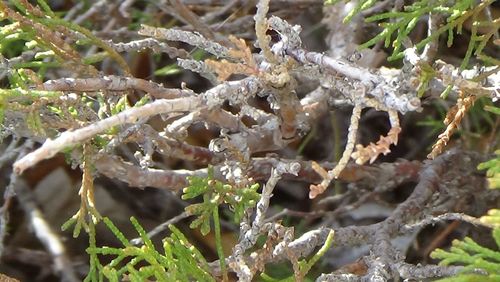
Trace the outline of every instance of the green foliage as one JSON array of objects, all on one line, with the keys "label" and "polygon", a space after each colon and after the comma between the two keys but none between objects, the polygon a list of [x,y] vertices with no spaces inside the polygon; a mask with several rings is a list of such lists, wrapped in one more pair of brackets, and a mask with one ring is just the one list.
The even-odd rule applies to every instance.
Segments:
[{"label": "green foliage", "polygon": [[[5,0],[0,5],[0,20],[5,20],[4,25],[0,27],[0,51],[3,56],[10,58],[24,54],[28,51],[34,52],[31,59],[23,60],[19,63],[9,64],[9,76],[15,75],[17,69],[24,68],[36,68],[41,79],[47,68],[52,67],[69,67],[74,71],[82,73],[98,73],[91,65],[106,58],[115,59],[126,73],[130,72],[127,63],[108,43],[97,37],[89,30],[81,26],[65,20],[52,11],[45,1],[38,1],[38,6],[33,5],[27,1],[11,0],[9,6]],[[73,42],[82,43],[86,45],[92,45],[101,48],[102,52],[82,58],[79,52],[71,45]],[[62,40],[60,36],[67,37],[67,40]],[[11,87],[15,89],[16,85],[11,83]]]},{"label": "green foliage", "polygon": [[[91,220],[83,226],[80,219],[80,215],[78,213],[62,226],[66,229],[77,223],[74,236],[78,236],[82,226],[89,236],[89,247],[87,251],[90,256],[90,270],[85,281],[122,281],[126,279],[133,281],[145,281],[149,280],[162,281],[215,281],[206,260],[198,249],[193,246],[180,231],[173,226],[168,226],[172,234],[163,240],[163,253],[157,251],[151,240],[135,218],[130,219],[135,229],[144,243],[140,246],[133,246],[119,229],[107,218],[101,219],[107,227],[121,243],[122,247],[113,247],[107,246],[97,247],[95,237],[95,226],[97,221]],[[259,197],[257,192],[258,184],[242,189],[236,189],[213,178],[213,169],[209,169],[209,176],[205,178],[193,177],[189,178],[190,185],[184,189],[183,199],[191,199],[203,195],[204,202],[186,207],[187,211],[199,217],[191,225],[192,229],[201,226],[203,235],[210,232],[210,218],[214,220],[216,244],[220,260],[222,273],[227,279],[227,272],[223,253],[218,206],[226,203],[234,212],[234,219],[238,221],[242,218],[244,210],[254,206]],[[102,266],[101,261],[102,256],[113,258],[110,263]],[[313,262],[311,261],[303,266],[304,270],[309,269]]]},{"label": "green foliage", "polygon": [[[9,57],[13,57],[18,55],[25,51],[32,50],[38,47],[32,61],[30,62],[32,67],[38,66],[41,67],[45,67],[46,63],[51,63],[51,60],[55,59],[59,59],[59,63],[64,61],[62,51],[63,47],[59,48],[44,40],[43,35],[37,36],[37,33],[42,31],[40,26],[35,27],[35,23],[37,18],[36,13],[30,13],[25,6],[17,1],[12,1],[14,5],[21,13],[10,10],[8,15],[4,14],[0,19],[6,19],[12,21],[12,24],[8,24],[0,28],[0,50]],[[20,67],[27,67],[26,65],[20,66],[15,64],[11,66],[14,70]],[[4,17],[6,16],[15,17],[15,18]],[[7,7],[1,9],[9,9]],[[14,50],[11,46],[15,46]],[[7,5],[5,3],[1,5]],[[39,54],[45,54],[42,56]]]},{"label": "green foliage", "polygon": [[[481,276],[480,281],[499,281],[500,277],[500,252],[489,249],[478,244],[471,239],[467,237],[463,240],[454,240],[451,248],[448,252],[441,249],[437,249],[431,253],[431,257],[437,259],[441,260],[440,264],[444,265],[457,264],[464,264],[464,273],[452,279],[458,279],[453,281],[470,281],[471,277],[476,277],[465,273],[477,269],[481,269],[487,272],[488,276]],[[500,228],[495,228],[492,233],[494,239],[497,245],[497,249],[500,248]],[[450,281],[452,280],[441,280],[444,281]]]},{"label": "green foliage", "polygon": [[[93,253],[89,252],[89,271],[84,281],[97,281],[102,280],[102,275],[99,274],[99,271],[103,271],[102,265],[100,263],[97,253]],[[88,233],[89,239],[89,249],[93,249],[97,248],[96,243],[96,237],[95,224],[92,220],[89,223]]]},{"label": "green foliage", "polygon": [[[62,224],[61,229],[63,231],[69,230],[69,228],[73,227],[73,237],[75,238],[79,237],[82,227],[86,233],[92,234],[92,230],[95,224],[100,220],[100,216],[96,209],[88,209],[84,212],[79,211],[73,216]],[[87,220],[88,217],[91,220]]]},{"label": "green foliage", "polygon": [[[37,100],[54,98],[61,96],[61,92],[51,91],[45,91],[27,90],[20,88],[15,88],[13,89],[0,89],[0,124],[3,124],[5,112],[9,107],[12,111],[13,108],[19,109],[21,111],[23,110],[28,113],[25,120],[28,127],[31,130],[37,135],[45,133],[39,114],[30,106]],[[12,104],[11,105],[10,100],[16,100],[16,103]]]},{"label": "green foliage", "polygon": [[124,96],[120,98],[117,103],[111,106],[111,114],[114,115],[115,115],[129,108],[130,108],[130,106],[128,100],[126,96]]},{"label": "green foliage", "polygon": [[90,43],[108,51],[108,57],[114,58],[110,48],[106,48],[105,42],[95,37],[89,32],[60,18],[51,10],[45,1],[39,0],[36,6],[27,1],[12,0],[0,2],[0,19],[4,24],[0,29],[0,57],[11,59],[16,56],[8,65],[1,63],[8,68],[1,71],[6,71],[10,89],[0,89],[0,123],[9,122],[4,120],[7,111],[13,111],[24,114],[25,125],[30,129],[35,136],[53,137],[60,128],[51,128],[47,120],[53,117],[50,113],[55,113],[61,124],[71,124],[80,118],[79,111],[82,110],[70,101],[58,99],[64,93],[55,91],[32,90],[38,87],[45,78],[46,69],[54,67],[67,67],[77,73],[98,73],[95,69],[85,63],[86,58],[81,58],[80,53],[71,45],[77,36],[76,31],[86,36]]},{"label": "green foliage", "polygon": [[153,22],[154,18],[152,14],[145,11],[142,11],[134,8],[131,12],[131,17],[132,15],[133,20],[128,26],[129,31],[130,30],[137,30],[139,29],[141,24],[146,23]]},{"label": "green foliage", "polygon": [[[461,66],[462,68],[466,67],[472,54],[487,59],[482,52],[487,43],[492,39],[495,32],[500,26],[500,22],[496,21],[492,22],[488,20],[480,20],[480,14],[483,10],[494,2],[494,0],[485,0],[478,4],[474,1],[469,0],[449,1],[441,0],[437,1],[431,0],[414,1],[411,5],[403,7],[402,11],[391,11],[375,15],[364,19],[368,22],[378,22],[383,29],[378,35],[360,46],[362,49],[373,45],[382,40],[384,41],[386,47],[393,47],[393,54],[387,59],[394,60],[402,58],[404,50],[403,45],[408,39],[410,34],[421,19],[427,16],[434,15],[440,15],[444,20],[442,25],[429,36],[415,45],[419,49],[423,48],[426,44],[443,34],[448,34],[448,46],[452,45],[455,32],[461,34],[464,22],[469,19],[472,19],[471,37],[466,54]],[[371,8],[378,1],[368,0],[358,1],[354,9],[345,17],[344,21],[347,22],[362,11]],[[478,34],[478,27],[489,27],[490,31],[483,34]],[[324,4],[334,4],[340,2],[340,0],[327,0]]]},{"label": "green foliage", "polygon": [[191,229],[200,227],[200,231],[203,235],[207,235],[210,231],[210,219],[213,218],[215,230],[216,247],[222,272],[225,278],[227,277],[224,254],[222,249],[221,234],[219,214],[219,206],[226,203],[234,213],[233,221],[239,222],[242,218],[246,210],[255,206],[260,194],[256,193],[260,185],[254,184],[249,187],[237,188],[214,179],[213,172],[213,167],[208,167],[208,175],[206,178],[194,177],[188,177],[189,186],[184,189],[182,199],[187,200],[202,196],[204,202],[190,205],[186,208],[187,213],[198,216],[190,225]]},{"label": "green foliage", "polygon": [[[487,170],[487,175],[488,179],[489,187],[493,189],[497,189],[500,188],[500,150],[495,151],[496,157],[486,162],[479,164],[478,169],[481,170]],[[486,105],[484,110],[486,110],[500,116],[500,108],[494,106]]]},{"label": "green foliage", "polygon": [[452,277],[438,280],[440,282],[475,282],[479,281],[486,282],[499,282],[500,280],[500,276],[498,275],[493,275],[487,276],[476,274],[464,274],[456,277]]},{"label": "green foliage", "polygon": [[159,76],[169,76],[177,74],[179,74],[181,71],[177,64],[170,64],[164,67],[154,71],[154,75]]},{"label": "green foliage", "polygon": [[482,221],[493,226],[497,228],[500,228],[500,209],[492,209],[488,211],[487,215],[481,217],[481,221]]},{"label": "green foliage", "polygon": [[487,171],[487,175],[488,179],[489,187],[493,189],[497,189],[500,188],[500,150],[495,151],[496,157],[486,162],[482,163],[478,166],[478,169],[482,170],[486,169]]},{"label": "green foliage", "polygon": [[26,122],[30,130],[37,135],[41,135],[44,136],[45,134],[44,128],[39,114],[35,111],[30,111],[27,116],[26,118]]},{"label": "green foliage", "polygon": [[189,186],[183,189],[183,200],[191,199],[202,196],[204,202],[190,205],[185,210],[192,215],[197,215],[197,218],[191,223],[190,227],[195,228],[200,227],[203,235],[210,233],[210,218],[216,209],[222,204],[227,204],[234,213],[233,219],[237,223],[243,218],[244,211],[255,206],[260,196],[257,192],[259,185],[255,183],[249,187],[241,188],[235,188],[230,185],[214,179],[213,172],[213,168],[209,168],[207,178],[193,177],[188,177]]},{"label": "green foliage", "polygon": [[[155,247],[140,224],[132,216],[131,222],[144,243],[141,247],[132,245],[112,222],[108,218],[104,218],[103,221],[107,227],[116,237],[122,245],[122,247],[112,247],[106,246],[100,247],[96,247],[95,243],[95,234],[88,234],[94,239],[87,251],[91,256],[91,270],[85,281],[102,281],[105,279],[111,281],[122,281],[126,280],[135,281],[146,281],[150,280],[159,281],[215,281],[210,272],[210,269],[206,260],[198,249],[189,243],[185,236],[178,229],[173,226],[169,226],[171,235],[163,240],[163,253],[158,252]],[[99,256],[110,256],[114,259],[109,263],[105,265],[101,265]]]}]

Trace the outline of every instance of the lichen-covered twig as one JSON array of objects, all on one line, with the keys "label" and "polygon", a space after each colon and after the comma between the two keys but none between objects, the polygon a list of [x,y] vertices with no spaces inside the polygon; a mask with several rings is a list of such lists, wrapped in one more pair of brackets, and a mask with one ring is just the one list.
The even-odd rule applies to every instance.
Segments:
[{"label": "lichen-covered twig", "polygon": [[388,218],[381,223],[374,236],[372,251],[373,257],[368,265],[369,267],[366,277],[375,277],[382,279],[389,277],[394,277],[393,274],[397,273],[397,269],[393,265],[394,262],[404,259],[404,255],[398,252],[390,242],[390,238],[396,233],[401,232],[401,225],[409,220],[418,216],[414,211],[423,209],[424,205],[429,201],[437,189],[440,178],[447,172],[446,166],[461,164],[458,160],[461,157],[457,150],[452,150],[441,156],[430,163],[424,168],[420,175],[420,180],[413,192],[405,201],[398,206]]},{"label": "lichen-covered twig", "polygon": [[[455,266],[433,265],[431,264],[427,265],[414,265],[403,262],[399,262],[395,266],[401,278],[411,280],[425,280],[432,279],[438,277],[453,277],[458,275],[465,270],[463,266]],[[470,272],[474,273],[481,274],[486,274],[481,270],[477,269]]]},{"label": "lichen-covered twig", "polygon": [[98,78],[81,78],[77,79],[71,78],[63,78],[55,80],[48,80],[43,85],[43,90],[50,91],[66,91],[89,92],[95,92],[103,90],[116,91],[125,91],[131,89],[141,90],[159,99],[169,99],[182,97],[193,96],[195,92],[174,88],[166,88],[162,85],[154,82],[138,78],[115,76],[111,75]]},{"label": "lichen-covered twig", "polygon": [[228,79],[232,74],[244,74],[249,76],[252,75],[259,75],[259,71],[252,53],[250,49],[246,43],[243,39],[239,39],[233,36],[229,36],[229,40],[234,44],[235,48],[231,48],[228,52],[232,59],[232,62],[224,59],[220,61],[213,60],[207,59],[205,62],[206,66],[212,70],[217,73],[219,80],[223,81]]},{"label": "lichen-covered twig", "polygon": [[20,27],[18,28],[34,32],[37,36],[37,40],[49,46],[50,50],[53,51],[55,56],[61,60],[69,62],[82,73],[95,74],[96,72],[95,68],[91,66],[81,64],[81,55],[59,36],[59,34],[48,27],[22,15],[19,13],[9,8],[4,2],[0,2],[0,9],[5,17],[19,23]]},{"label": "lichen-covered twig", "polygon": [[[229,100],[231,104],[235,105],[246,104],[246,100],[250,97],[254,96],[260,88],[260,84],[257,78],[253,77],[249,77],[239,81],[233,81],[218,85],[199,96],[192,96],[174,99],[160,99],[148,104],[139,107],[127,109],[115,115],[99,121],[82,128],[62,133],[59,137],[53,140],[49,139],[37,150],[29,154],[14,164],[15,173],[21,173],[26,169],[36,164],[41,160],[51,157],[65,148],[79,144],[115,126],[129,123],[133,123],[140,119],[147,118],[155,115],[178,112],[191,112],[203,106],[210,110],[221,106],[225,100]],[[92,89],[97,89],[97,86],[122,88],[130,86],[130,82],[140,82],[142,87],[150,87],[152,86],[143,80],[125,79],[123,84],[118,77],[116,81],[112,79],[106,80],[90,80],[95,84]],[[83,88],[85,85],[85,80],[63,80],[54,83],[55,88],[57,86],[69,88],[74,83],[81,83]]]},{"label": "lichen-covered twig", "polygon": [[104,132],[115,126],[128,123],[133,123],[139,119],[144,118],[163,113],[178,112],[188,112],[195,109],[200,106],[202,102],[199,97],[194,97],[190,98],[182,98],[167,100],[161,99],[137,108],[130,108],[114,116],[104,119],[85,127],[72,131],[67,131],[63,133],[57,138],[53,140],[47,139],[43,145],[35,151],[28,154],[14,164],[14,169],[16,173],[20,174],[26,169],[36,164],[41,160],[49,158],[53,156],[65,148],[79,144],[91,138],[96,135]]},{"label": "lichen-covered twig", "polygon": [[393,86],[384,78],[371,72],[367,69],[355,66],[349,63],[326,56],[326,55],[314,52],[309,52],[303,49],[285,49],[286,52],[295,59],[303,63],[312,63],[331,70],[352,79],[360,81],[366,88],[366,93],[373,96],[388,108],[396,110],[404,114],[409,111],[415,111],[420,109],[420,100],[415,97],[408,97],[404,95],[400,95],[398,89]]},{"label": "lichen-covered twig", "polygon": [[[434,78],[432,81],[433,88],[439,86],[443,89],[451,85],[454,90],[463,91],[465,94],[480,97],[484,96],[489,97],[494,101],[500,100],[500,68],[496,66],[485,67],[484,69],[475,68],[463,70],[455,66],[440,60],[437,60],[434,64],[433,68],[435,72]],[[415,48],[409,48],[404,51],[405,59],[413,65],[418,67],[423,59],[422,56],[418,55]]]},{"label": "lichen-covered twig", "polygon": [[186,59],[178,58],[177,63],[181,68],[192,71],[193,72],[198,73],[203,77],[209,80],[212,84],[217,85],[218,81],[216,76],[213,72],[212,68],[208,66],[205,62],[190,59]]},{"label": "lichen-covered twig", "polygon": [[245,223],[241,225],[241,233],[239,243],[234,246],[233,251],[233,259],[236,263],[229,264],[236,272],[241,281],[251,281],[253,275],[248,266],[244,262],[243,256],[245,251],[252,247],[256,242],[258,237],[261,233],[265,222],[265,214],[269,206],[270,199],[272,196],[272,192],[277,183],[280,179],[282,174],[287,173],[296,175],[300,169],[300,165],[297,163],[279,163],[277,167],[272,169],[270,177],[263,189],[262,192],[261,198],[257,204],[256,208],[255,217],[250,227]]},{"label": "lichen-covered twig", "polygon": [[362,108],[359,106],[355,106],[351,116],[351,120],[348,131],[347,143],[342,156],[336,166],[325,174],[324,170],[320,167],[316,167],[319,174],[323,176],[323,180],[320,184],[316,185],[311,184],[310,189],[309,197],[312,199],[323,193],[326,189],[332,180],[338,178],[343,169],[345,168],[350,158],[353,151],[355,145],[358,128],[359,120],[361,113]]},{"label": "lichen-covered twig", "polygon": [[408,224],[403,227],[402,232],[412,232],[415,230],[419,230],[423,227],[435,224],[444,221],[452,221],[456,220],[466,222],[472,224],[476,226],[482,226],[490,228],[494,227],[493,225],[486,223],[482,221],[478,218],[461,213],[448,213],[436,216],[427,217],[420,221],[412,224]]},{"label": "lichen-covered twig", "polygon": [[146,38],[144,39],[136,40],[124,43],[121,42],[115,43],[111,40],[107,43],[112,47],[118,52],[124,52],[139,51],[145,49],[150,49],[154,51],[152,52],[158,53],[162,52],[167,54],[171,58],[186,58],[190,56],[187,51],[170,46],[163,42],[158,41],[157,39],[151,38]]},{"label": "lichen-covered twig", "polygon": [[146,25],[142,25],[140,30],[137,32],[141,35],[154,37],[159,39],[163,39],[171,41],[177,41],[184,42],[197,47],[206,51],[218,57],[223,57],[223,58],[228,56],[228,49],[220,44],[212,41],[208,40],[201,35],[196,33],[186,31],[171,29],[152,27]]}]

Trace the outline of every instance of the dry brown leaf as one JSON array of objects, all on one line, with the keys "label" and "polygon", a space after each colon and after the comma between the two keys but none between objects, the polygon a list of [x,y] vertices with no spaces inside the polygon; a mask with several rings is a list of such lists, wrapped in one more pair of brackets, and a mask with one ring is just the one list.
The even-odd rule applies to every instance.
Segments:
[{"label": "dry brown leaf", "polygon": [[16,279],[0,273],[0,282],[18,282],[20,281]]},{"label": "dry brown leaf", "polygon": [[217,73],[219,80],[224,81],[226,80],[233,74],[257,75],[259,73],[252,55],[250,48],[246,44],[246,43],[243,39],[239,39],[233,36],[230,36],[230,40],[236,47],[229,50],[229,55],[234,59],[240,62],[232,62],[224,59],[220,61],[213,60],[209,59],[205,60],[205,64],[212,70]]},{"label": "dry brown leaf", "polygon": [[388,132],[387,136],[381,136],[379,140],[376,144],[372,143],[365,147],[360,144],[356,145],[356,151],[350,156],[355,160],[357,164],[361,165],[365,163],[369,160],[370,164],[374,162],[380,154],[386,155],[391,152],[390,147],[392,144],[397,145],[398,141],[398,136],[401,131],[401,127],[394,127]]},{"label": "dry brown leaf", "polygon": [[456,105],[450,109],[448,113],[444,122],[448,125],[445,131],[438,136],[437,142],[433,145],[432,150],[427,156],[429,159],[433,159],[441,153],[447,144],[451,137],[451,136],[458,127],[465,114],[470,108],[474,103],[476,96],[463,97],[463,93],[460,93],[461,98],[458,99]]}]

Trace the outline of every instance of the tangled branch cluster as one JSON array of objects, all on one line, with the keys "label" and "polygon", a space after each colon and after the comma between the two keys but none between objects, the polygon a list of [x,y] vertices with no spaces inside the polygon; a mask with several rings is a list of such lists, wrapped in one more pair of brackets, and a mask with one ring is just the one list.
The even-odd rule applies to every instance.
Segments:
[{"label": "tangled branch cluster", "polygon": [[[13,58],[1,58],[4,68],[17,70],[23,62],[42,56],[42,50],[59,67],[73,70],[79,75],[75,78],[62,72],[45,81],[27,73],[22,75],[17,87],[1,90],[3,129],[7,134],[44,142],[40,147],[19,157],[12,166],[18,176],[43,161],[71,148],[73,160],[81,165],[85,174],[82,186],[82,208],[75,218],[93,209],[92,168],[99,174],[126,182],[133,187],[151,187],[177,192],[188,185],[187,176],[208,177],[208,166],[214,167],[214,177],[237,188],[247,187],[256,180],[266,182],[254,213],[248,209],[239,229],[240,239],[224,262],[211,263],[213,274],[225,277],[225,265],[243,281],[251,281],[257,273],[264,272],[266,264],[287,259],[293,263],[295,277],[303,278],[306,273],[299,266],[299,259],[309,255],[331,235],[334,248],[366,245],[371,252],[357,263],[366,270],[359,276],[342,270],[320,276],[318,281],[359,280],[420,279],[457,274],[461,267],[419,266],[406,263],[404,253],[395,247],[395,238],[415,232],[432,223],[427,217],[439,211],[433,204],[439,203],[438,194],[450,191],[446,184],[454,181],[464,186],[473,186],[473,172],[481,157],[455,149],[441,155],[452,134],[476,99],[487,97],[493,100],[500,98],[500,78],[493,68],[464,70],[441,61],[432,62],[431,50],[436,42],[428,41],[423,52],[411,47],[404,52],[403,65],[400,69],[372,69],[346,57],[309,51],[302,42],[301,27],[276,16],[268,16],[270,0],[259,0],[254,18],[255,48],[242,38],[215,33],[180,1],[168,1],[194,30],[143,26],[133,34],[140,39],[120,42],[102,40],[93,33],[77,25],[84,18],[77,18],[71,24],[25,1],[16,1],[18,10],[4,3],[0,4],[2,19],[11,19],[11,30],[21,29],[25,33],[36,32],[36,48]],[[363,226],[336,227],[331,221],[295,239],[294,230],[266,217],[274,187],[281,178],[310,182],[309,199],[319,198],[333,182],[343,180],[356,183],[378,179],[369,197],[391,190],[401,183],[418,182],[410,196],[379,223]],[[447,130],[442,133],[425,163],[403,161],[372,166],[363,165],[391,152],[391,146],[397,145],[401,131],[400,116],[423,109],[419,88],[447,89],[459,94],[459,99],[446,118]],[[263,154],[282,150],[304,137],[323,115],[340,105],[352,108],[344,147],[337,163],[323,163]],[[126,62],[120,54],[148,49],[177,59],[177,65],[207,78],[214,85],[206,91],[194,91],[185,83],[179,88],[170,88],[156,82],[132,76]],[[358,143],[360,119],[365,108],[387,113],[390,128],[386,135],[366,146]],[[204,146],[190,141],[190,129],[200,125],[217,133]],[[200,168],[176,170],[158,166],[158,156],[191,162]],[[89,41],[103,51],[84,58],[70,45],[78,41]],[[98,61],[105,57],[113,58],[112,69],[121,69],[113,75],[106,75],[87,62]],[[206,52],[204,60],[197,59],[193,53],[178,47],[180,42]],[[302,80],[314,81],[315,88],[304,95],[297,93]],[[442,220],[451,218],[485,225],[458,213],[446,213]],[[258,237],[267,234],[267,241],[261,249],[254,250]],[[126,1],[118,8],[125,18],[130,16],[126,11],[133,1]],[[361,199],[350,207],[335,210],[332,215],[344,213],[363,203]],[[119,151],[132,143],[136,151],[126,156]],[[432,77],[424,81],[422,74],[432,68]],[[457,204],[458,198],[446,199],[447,205]],[[489,75],[479,82],[475,77],[491,71]],[[461,196],[469,193],[463,189],[454,193]],[[223,7],[229,11],[237,0]],[[93,221],[101,217],[95,210]],[[437,26],[429,24],[430,33]],[[257,102],[266,99],[264,107]],[[92,7],[87,13],[95,13]]]}]

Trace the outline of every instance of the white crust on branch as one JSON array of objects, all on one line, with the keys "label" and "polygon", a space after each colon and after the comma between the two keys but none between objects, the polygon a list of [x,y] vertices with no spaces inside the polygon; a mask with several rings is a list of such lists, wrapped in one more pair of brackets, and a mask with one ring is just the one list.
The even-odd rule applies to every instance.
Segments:
[{"label": "white crust on branch", "polygon": [[118,114],[99,121],[88,126],[72,131],[67,131],[63,133],[55,139],[47,139],[43,145],[35,151],[28,154],[14,163],[14,170],[18,175],[26,169],[36,164],[44,159],[50,158],[65,148],[79,144],[91,138],[96,135],[104,132],[115,126],[125,124],[133,123],[140,119],[150,117],[158,114],[174,112],[186,112],[194,110],[201,105],[202,100],[198,97],[183,98],[167,100],[163,99],[155,101],[151,103],[138,108],[130,108]]}]

